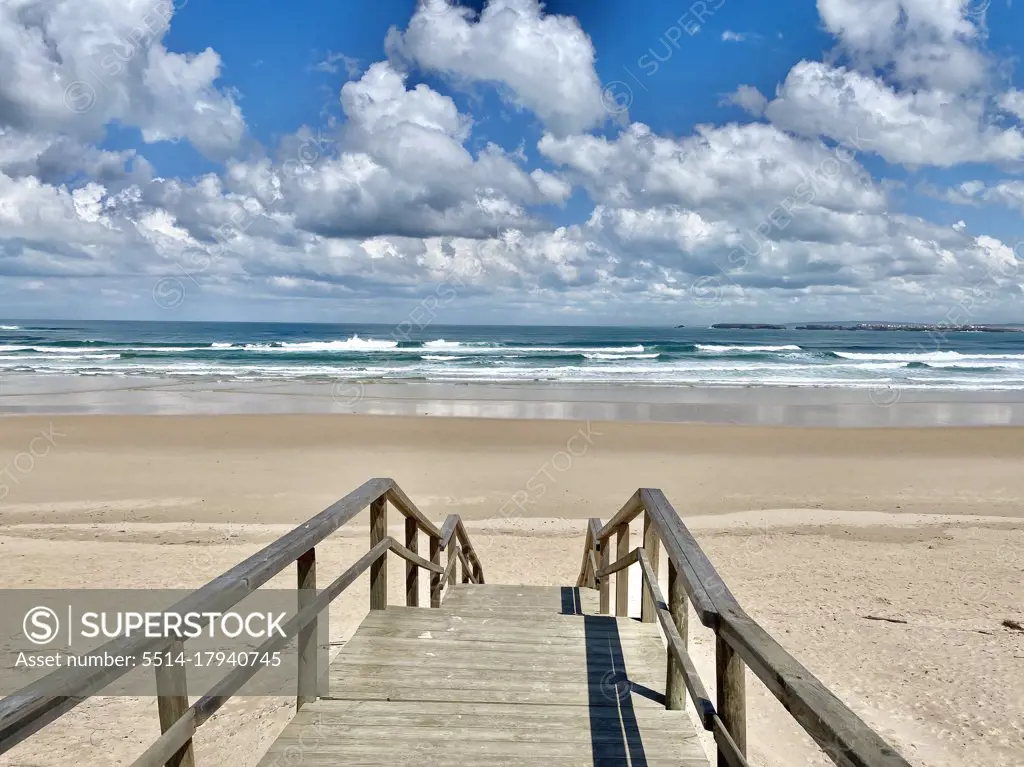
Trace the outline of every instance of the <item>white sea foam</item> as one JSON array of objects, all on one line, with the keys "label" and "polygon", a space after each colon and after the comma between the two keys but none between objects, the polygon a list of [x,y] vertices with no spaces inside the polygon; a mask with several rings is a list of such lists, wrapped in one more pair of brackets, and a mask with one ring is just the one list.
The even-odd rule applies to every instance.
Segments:
[{"label": "white sea foam", "polygon": [[5,331],[17,330],[21,329],[20,326],[14,325],[0,325],[0,330]]},{"label": "white sea foam", "polygon": [[423,348],[435,350],[456,350],[464,348],[464,344],[460,342],[451,342],[444,339],[437,339],[439,340],[428,341],[423,343]]},{"label": "white sea foam", "polygon": [[954,351],[916,352],[841,352],[835,351],[834,355],[842,359],[866,361],[891,361],[932,363],[933,362],[972,362],[1024,360],[1024,354],[1011,354],[985,353],[965,354]]},{"label": "white sea foam", "polygon": [[244,348],[249,350],[277,352],[384,352],[396,349],[399,342],[376,339],[362,339],[357,334],[345,340],[330,341],[296,342],[285,342],[278,344],[247,344]]},{"label": "white sea foam", "polygon": [[797,345],[771,345],[761,346],[702,344],[696,344],[696,348],[702,352],[711,352],[715,353],[730,352],[771,352],[794,351],[802,351],[801,347]]},{"label": "white sea foam", "polygon": [[596,353],[582,353],[585,358],[593,360],[607,360],[611,361],[615,360],[632,359],[656,359],[660,357],[660,353],[638,354],[632,354],[626,353],[622,354],[602,353],[594,352]]}]

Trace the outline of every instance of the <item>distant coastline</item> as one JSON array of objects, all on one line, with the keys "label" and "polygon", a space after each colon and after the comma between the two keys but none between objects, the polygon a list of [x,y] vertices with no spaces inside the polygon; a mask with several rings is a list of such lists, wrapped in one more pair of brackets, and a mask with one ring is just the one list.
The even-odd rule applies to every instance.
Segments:
[{"label": "distant coastline", "polygon": [[793,326],[759,323],[717,323],[709,326],[713,329],[746,330],[802,330],[825,331],[901,331],[924,332],[969,332],[1014,333],[1024,332],[1024,328],[1003,325],[971,324],[954,325],[943,323],[928,324],[918,323],[900,323],[880,322],[873,323],[836,324],[826,323],[809,323]]}]

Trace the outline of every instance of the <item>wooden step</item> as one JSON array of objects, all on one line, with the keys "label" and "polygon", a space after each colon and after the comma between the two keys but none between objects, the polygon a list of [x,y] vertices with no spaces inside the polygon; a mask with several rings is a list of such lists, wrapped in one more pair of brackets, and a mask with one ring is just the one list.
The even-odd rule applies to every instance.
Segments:
[{"label": "wooden step", "polygon": [[265,767],[299,763],[313,767],[320,765],[506,767],[628,767],[709,767],[690,717],[664,708],[666,654],[657,627],[634,620],[586,613],[597,608],[597,594],[588,589],[479,585],[461,585],[450,588],[440,609],[395,607],[371,612],[328,669],[329,697],[304,706],[259,765]]}]

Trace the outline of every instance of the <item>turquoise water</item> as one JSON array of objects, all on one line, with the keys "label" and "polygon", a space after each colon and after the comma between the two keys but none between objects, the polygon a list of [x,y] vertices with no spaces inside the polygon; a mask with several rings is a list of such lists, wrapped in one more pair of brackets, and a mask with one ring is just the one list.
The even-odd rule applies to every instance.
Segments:
[{"label": "turquoise water", "polygon": [[632,383],[657,385],[871,387],[889,383],[905,388],[981,390],[1024,389],[1024,333],[946,333],[814,330],[747,330],[743,329],[474,326],[434,325],[408,332],[391,325],[22,321],[4,320],[0,322],[0,375],[140,376],[216,380],[345,380],[374,381]]}]

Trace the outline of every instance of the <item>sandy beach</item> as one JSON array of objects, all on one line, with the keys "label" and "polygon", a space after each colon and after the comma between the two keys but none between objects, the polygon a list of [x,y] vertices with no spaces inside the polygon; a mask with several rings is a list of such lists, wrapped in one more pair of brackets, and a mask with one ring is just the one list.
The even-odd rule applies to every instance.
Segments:
[{"label": "sandy beach", "polygon": [[[1002,624],[1024,620],[1024,431],[1017,429],[807,429],[645,423],[303,415],[231,416],[31,416],[0,419],[0,583],[6,588],[133,587],[194,588],[204,583],[373,476],[392,476],[435,522],[456,511],[467,520],[490,583],[568,584],[576,580],[586,517],[609,518],[638,486],[662,487],[748,612],[916,766],[1017,765],[1024,762],[1024,691],[1011,680],[1024,678],[1024,634]],[[97,697],[0,758],[4,767],[129,764],[159,732],[152,700]],[[251,698],[232,701],[196,737],[200,764],[253,765],[292,713],[287,699]],[[753,765],[826,764],[770,694],[749,674],[748,737]],[[320,549],[322,573],[339,572],[366,549],[367,523],[357,518]],[[357,583],[331,611],[332,640],[345,641],[367,610],[367,583]],[[713,640],[699,627],[690,631],[697,664],[709,688],[714,679]],[[390,588],[399,600],[399,567],[393,567]]]}]

